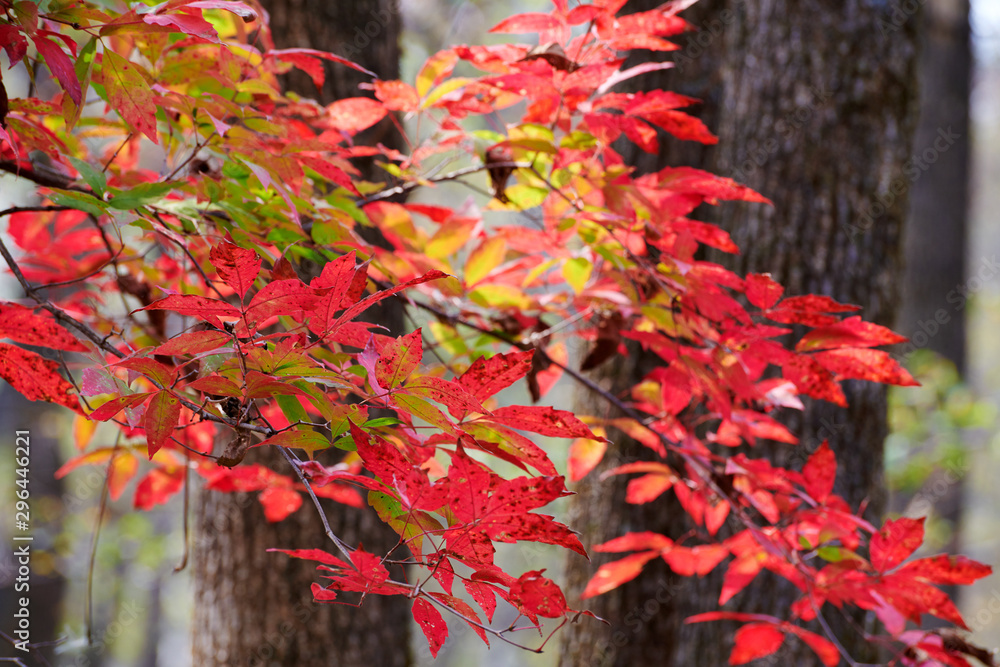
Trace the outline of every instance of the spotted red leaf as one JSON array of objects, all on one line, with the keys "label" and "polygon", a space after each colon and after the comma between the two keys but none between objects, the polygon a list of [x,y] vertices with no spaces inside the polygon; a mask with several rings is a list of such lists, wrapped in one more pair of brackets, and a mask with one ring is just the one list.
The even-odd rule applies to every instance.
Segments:
[{"label": "spotted red leaf", "polygon": [[55,403],[79,411],[78,397],[71,393],[74,386],[60,375],[60,365],[55,361],[46,359],[35,353],[7,343],[0,343],[0,377],[4,380],[16,391],[31,401],[45,401]]},{"label": "spotted red leaf", "polygon": [[209,260],[225,283],[235,291],[238,296],[242,299],[253,284],[259,273],[262,263],[262,258],[255,252],[224,241],[211,249]]},{"label": "spotted red leaf", "polygon": [[830,350],[816,353],[811,356],[821,365],[837,375],[844,378],[873,381],[901,386],[919,386],[918,382],[887,352],[881,350],[851,348]]},{"label": "spotted red leaf", "polygon": [[528,350],[495,355],[489,358],[481,357],[474,362],[457,380],[467,391],[480,401],[484,401],[526,375],[531,370],[533,351]]},{"label": "spotted red leaf", "polygon": [[569,611],[563,591],[551,580],[542,575],[544,570],[530,571],[522,575],[510,589],[510,596],[519,602],[521,607],[529,613],[546,618],[557,618]]},{"label": "spotted red leaf", "polygon": [[103,53],[102,77],[110,106],[121,116],[124,121],[151,140],[154,144],[158,143],[156,119],[156,107],[153,95],[146,78],[142,73],[141,66],[127,60],[110,49],[106,49]]},{"label": "spotted red leaf", "polygon": [[144,420],[147,438],[149,459],[152,459],[153,455],[164,445],[173,432],[178,422],[181,409],[181,404],[179,399],[168,391],[159,391],[153,396],[147,407]]},{"label": "spotted red leaf", "polygon": [[509,427],[533,432],[549,436],[565,438],[585,438],[600,440],[588,427],[570,412],[553,408],[549,406],[505,406],[493,411],[492,420]]},{"label": "spotted red leaf", "polygon": [[221,300],[195,295],[184,295],[176,294],[160,299],[138,310],[168,310],[179,314],[203,319],[219,329],[223,328],[221,317],[237,319],[241,316],[240,310]]},{"label": "spotted red leaf", "polygon": [[423,353],[421,328],[409,334],[388,341],[383,347],[375,365],[376,378],[380,386],[385,389],[391,389],[399,385],[419,366]]},{"label": "spotted red leaf", "polygon": [[967,585],[992,573],[991,567],[960,555],[942,555],[919,559],[906,564],[898,570],[896,574],[909,576],[936,584],[943,585]]},{"label": "spotted red leaf", "polygon": [[194,355],[224,347],[233,341],[233,336],[224,331],[212,330],[205,330],[179,334],[156,349],[156,354],[169,356]]},{"label": "spotted red leaf", "polygon": [[796,351],[804,352],[846,347],[874,347],[905,342],[907,339],[885,327],[864,321],[858,316],[853,316],[827,326],[812,330],[804,335],[796,345]]},{"label": "spotted red leaf", "polygon": [[924,535],[924,518],[914,519],[903,517],[895,520],[890,519],[886,521],[881,531],[872,536],[870,547],[870,558],[872,566],[880,573],[893,569],[905,560],[922,544]]},{"label": "spotted red leaf", "polygon": [[246,310],[245,316],[248,323],[261,323],[271,317],[285,315],[293,315],[312,310],[316,305],[319,298],[312,289],[297,279],[276,280],[267,284],[253,296]]},{"label": "spotted red leaf", "polygon": [[35,312],[31,309],[14,303],[0,303],[0,338],[6,338],[17,342],[67,351],[84,352],[88,349],[70,333],[51,318]]},{"label": "spotted red leaf", "polygon": [[818,449],[812,454],[803,468],[803,474],[806,492],[815,500],[822,503],[829,497],[834,485],[837,467],[835,457],[827,442],[825,440]]},{"label": "spotted red leaf", "polygon": [[428,641],[430,652],[435,658],[448,637],[448,627],[441,614],[431,603],[422,598],[418,598],[413,603],[412,612],[414,619],[421,629]]},{"label": "spotted red leaf", "polygon": [[770,274],[749,274],[746,279],[746,287],[745,292],[748,300],[755,306],[762,309],[769,309],[780,299],[784,291],[784,287],[770,278]]}]

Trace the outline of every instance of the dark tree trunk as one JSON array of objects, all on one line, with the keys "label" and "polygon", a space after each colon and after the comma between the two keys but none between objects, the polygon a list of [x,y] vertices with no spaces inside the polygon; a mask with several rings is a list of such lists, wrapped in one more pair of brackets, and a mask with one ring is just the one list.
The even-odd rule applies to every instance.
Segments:
[{"label": "dark tree trunk", "polygon": [[[410,613],[407,599],[370,595],[361,607],[313,603],[309,584],[319,580],[314,564],[265,551],[269,548],[323,548],[333,551],[316,510],[307,497],[302,508],[283,522],[268,524],[254,495],[202,492],[198,508],[198,533],[195,555],[196,593],[193,648],[195,665],[239,665],[297,667],[403,667],[413,663],[409,646]],[[394,0],[352,0],[346,3],[321,0],[271,0],[266,3],[277,48],[304,47],[330,51],[353,60],[387,79],[398,78],[400,16]],[[361,544],[372,553],[387,553],[399,538],[383,525],[374,512],[323,502],[332,530],[349,544]],[[285,85],[301,94],[328,103],[335,99],[366,94],[356,86],[363,80],[355,71],[334,64],[327,67],[326,85],[321,93],[300,72],[289,73]],[[246,458],[283,472],[290,472],[281,454],[264,447]],[[401,308],[387,305],[378,312],[379,322],[395,332],[401,328]],[[390,123],[369,130],[375,140],[394,147],[400,145]],[[370,170],[365,177],[379,179]]]},{"label": "dark tree trunk", "polygon": [[964,376],[966,360],[966,336],[964,302],[948,301],[949,293],[964,284],[970,165],[970,102],[972,63],[968,0],[931,0],[927,5],[922,35],[920,121],[914,141],[911,204],[905,237],[905,268],[898,330],[911,339],[911,348],[933,350],[953,362]]},{"label": "dark tree trunk", "polygon": [[[975,285],[966,282],[966,254],[970,167],[970,99],[973,68],[969,0],[932,0],[927,3],[922,29],[920,120],[913,149],[911,208],[905,235],[905,265],[898,331],[912,340],[902,350],[930,349],[954,363],[963,378],[966,373],[966,300],[958,296]],[[954,554],[960,550],[965,484],[962,471],[939,469],[932,472],[919,493],[892,495],[891,504],[893,511],[931,512],[948,523],[951,532],[945,550]],[[962,594],[961,587],[953,586],[946,589],[953,599]],[[970,281],[980,267],[975,266],[969,277]]]},{"label": "dark tree trunk", "polygon": [[[740,272],[770,272],[793,294],[819,293],[862,306],[865,319],[892,326],[897,311],[902,229],[909,181],[903,174],[916,126],[916,34],[920,16],[895,15],[891,5],[861,1],[773,0],[752,3],[735,0],[711,0],[697,4],[690,20],[703,31],[678,53],[679,71],[666,84],[707,101],[704,116],[721,138],[715,150],[670,149],[653,168],[703,158],[694,164],[748,184],[774,201],[774,208],[757,205],[728,206],[722,210],[722,223],[742,250],[740,257],[716,258]],[[659,562],[633,582],[591,601],[590,607],[612,625],[576,624],[563,635],[562,667],[589,665],[727,665],[734,627],[723,623],[682,624],[685,617],[716,608],[724,565],[706,578],[678,580]],[[751,456],[768,455],[779,464],[798,467],[823,439],[829,439],[839,461],[837,491],[855,508],[867,501],[869,518],[878,519],[884,505],[882,446],[886,431],[886,392],[882,386],[851,382],[845,387],[850,409],[810,401],[804,414],[788,415],[787,421],[802,439],[798,448],[757,448]],[[676,537],[690,528],[676,501],[629,508],[623,501],[625,480],[599,484],[594,474],[579,489],[571,525],[582,530],[588,547],[629,531],[652,530]],[[725,608],[785,616],[799,592],[783,581],[761,576]],[[823,610],[846,650],[859,662],[878,660],[853,624],[866,626],[867,618],[843,619],[835,611]],[[820,663],[807,647],[790,639],[772,664],[814,665]],[[613,368],[604,383],[617,390],[632,384],[647,362],[635,357],[631,369]],[[571,558],[568,569],[571,588],[578,592],[596,566]],[[641,454],[634,444],[619,438],[612,459],[634,459]],[[648,10],[655,1],[628,6]]]}]

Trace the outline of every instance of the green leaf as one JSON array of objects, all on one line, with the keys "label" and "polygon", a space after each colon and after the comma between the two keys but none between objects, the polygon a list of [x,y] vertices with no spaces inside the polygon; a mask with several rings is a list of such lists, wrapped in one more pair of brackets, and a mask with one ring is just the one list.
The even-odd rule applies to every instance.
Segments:
[{"label": "green leaf", "polygon": [[303,422],[308,421],[308,415],[303,407],[297,397],[288,395],[277,395],[275,399],[286,418],[290,423]]},{"label": "green leaf", "polygon": [[104,215],[107,211],[107,205],[99,199],[89,195],[79,192],[66,190],[52,189],[48,198],[54,204],[60,206],[64,206],[85,212],[96,217]]},{"label": "green leaf", "polygon": [[581,294],[591,276],[593,269],[593,264],[586,258],[579,257],[567,260],[563,267],[562,272],[567,281],[576,294]]},{"label": "green leaf", "polygon": [[111,208],[122,210],[133,210],[154,202],[160,199],[174,188],[175,184],[171,182],[158,182],[156,183],[142,183],[128,190],[122,190],[112,189],[113,195],[108,205]]},{"label": "green leaf", "polygon": [[107,182],[105,173],[97,169],[84,160],[71,156],[68,158],[84,180],[98,195],[102,194],[107,187]]}]

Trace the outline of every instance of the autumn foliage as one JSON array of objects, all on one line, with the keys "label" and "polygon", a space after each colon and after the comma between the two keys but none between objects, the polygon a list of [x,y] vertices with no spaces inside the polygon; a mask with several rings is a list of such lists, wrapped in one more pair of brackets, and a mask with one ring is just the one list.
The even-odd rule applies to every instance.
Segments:
[{"label": "autumn foliage", "polygon": [[[152,8],[140,3],[49,2],[41,16],[34,2],[0,0],[0,48],[34,74],[30,97],[10,97],[10,69],[0,82],[0,168],[38,185],[39,205],[0,211],[16,251],[1,247],[27,298],[0,308],[0,376],[28,399],[56,402],[76,412],[78,454],[59,474],[83,465],[107,466],[111,497],[122,496],[133,477],[136,508],[164,503],[197,473],[211,490],[257,492],[269,520],[278,521],[323,496],[377,514],[400,535],[399,550],[374,555],[331,534],[329,544],[288,545],[283,553],[318,564],[317,601],[358,603],[367,595],[406,595],[435,655],[447,638],[443,612],[464,620],[486,643],[511,631],[490,627],[499,601],[515,607],[529,627],[549,618],[588,623],[542,571],[506,572],[494,561],[496,543],[534,542],[622,555],[596,571],[583,597],[612,591],[658,557],[683,577],[726,569],[719,610],[688,621],[739,620],[732,664],[769,655],[791,634],[807,643],[827,666],[850,660],[809,621],[852,605],[876,614],[900,664],[965,665],[972,648],[946,630],[919,630],[924,614],[964,629],[960,613],[938,586],[972,583],[991,569],[962,557],[909,558],[923,541],[923,521],[903,518],[875,527],[833,492],[837,464],[829,446],[818,447],[801,470],[784,470],[733,448],[765,440],[797,445],[774,412],[818,399],[844,405],[841,380],[915,384],[884,348],[905,339],[854,314],[859,309],[819,295],[789,295],[767,275],[740,276],[702,259],[704,247],[738,252],[725,231],[692,217],[699,207],[729,200],[768,202],[741,184],[686,166],[638,176],[614,149],[623,140],[655,153],[663,141],[715,142],[708,128],[683,110],[695,100],[667,91],[619,92],[615,85],[669,65],[650,63],[622,70],[626,51],[676,49],[670,38],[691,27],[676,13],[691,2],[669,2],[657,10],[618,17],[623,0],[604,0],[505,19],[492,32],[533,35],[531,43],[455,46],[430,57],[413,82],[378,80],[373,74],[356,97],[324,105],[282,91],[278,76],[297,67],[322,86],[325,61],[360,69],[342,57],[305,49],[274,50],[261,8],[230,0],[172,0]],[[628,503],[648,503],[674,492],[693,529],[682,538],[642,531],[590,546],[543,508],[571,492],[537,436],[573,439],[568,471],[574,481],[590,473],[614,445],[604,437],[613,427],[657,453],[656,461],[624,463],[608,474],[629,476]],[[764,569],[790,580],[803,594],[785,618],[728,612],[724,606]],[[542,405],[512,405],[503,390],[522,382],[539,401],[563,375],[604,398],[608,412],[587,416]],[[625,395],[607,394],[581,374],[637,347],[654,354],[660,363]],[[386,298],[401,299],[423,326],[398,337],[359,317]],[[380,122],[413,129],[402,152],[357,141],[360,133]],[[472,198],[445,207],[433,192],[462,183],[495,195],[484,211]],[[278,471],[242,462],[249,447],[280,447],[288,464]],[[353,162],[373,157],[385,181],[365,182]],[[568,359],[567,342],[576,337],[590,348],[583,360]],[[387,564],[408,563],[406,581],[392,580]],[[388,248],[363,241],[365,227],[379,230]]]}]

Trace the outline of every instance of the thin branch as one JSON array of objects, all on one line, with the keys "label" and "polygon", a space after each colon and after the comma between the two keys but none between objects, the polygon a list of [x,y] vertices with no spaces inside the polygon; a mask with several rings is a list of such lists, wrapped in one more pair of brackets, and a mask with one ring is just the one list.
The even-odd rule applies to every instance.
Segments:
[{"label": "thin branch", "polygon": [[391,198],[403,194],[428,183],[437,183],[457,180],[461,177],[487,170],[491,168],[505,167],[520,168],[531,167],[531,163],[515,162],[497,162],[488,166],[484,164],[462,168],[441,175],[410,181],[394,187],[381,190],[360,199],[356,203],[359,207],[373,202]]}]

